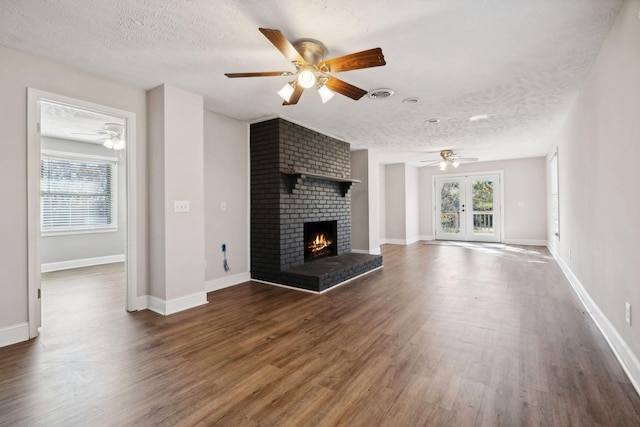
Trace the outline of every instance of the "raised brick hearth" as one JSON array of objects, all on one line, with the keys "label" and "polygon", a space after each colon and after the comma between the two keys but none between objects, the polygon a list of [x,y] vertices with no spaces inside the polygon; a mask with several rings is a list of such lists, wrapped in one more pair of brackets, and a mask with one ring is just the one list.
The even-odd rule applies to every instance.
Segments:
[{"label": "raised brick hearth", "polygon": [[[382,257],[378,255],[351,254],[351,171],[349,145],[343,142],[281,119],[274,119],[251,125],[251,278],[317,291],[321,291],[367,272],[382,265]],[[337,255],[305,262],[304,222],[337,221]]]}]

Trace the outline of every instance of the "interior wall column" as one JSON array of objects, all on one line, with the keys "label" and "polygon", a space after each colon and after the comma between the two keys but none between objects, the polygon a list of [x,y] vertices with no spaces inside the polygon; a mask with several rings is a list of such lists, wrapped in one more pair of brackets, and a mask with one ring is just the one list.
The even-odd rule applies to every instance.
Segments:
[{"label": "interior wall column", "polygon": [[149,148],[149,237],[150,265],[149,308],[165,315],[207,303],[205,288],[204,209],[204,129],[203,120],[204,110],[202,97],[168,85],[163,85],[149,91],[147,95]]}]

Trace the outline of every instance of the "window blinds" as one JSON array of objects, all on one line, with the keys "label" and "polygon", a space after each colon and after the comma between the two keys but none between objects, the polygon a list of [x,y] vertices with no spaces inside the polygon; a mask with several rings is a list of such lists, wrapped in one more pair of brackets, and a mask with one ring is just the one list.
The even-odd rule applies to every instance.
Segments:
[{"label": "window blinds", "polygon": [[81,230],[92,230],[117,227],[116,214],[116,206],[115,187],[117,165],[114,161],[79,158],[68,158],[43,154],[41,162],[41,232],[59,232]]}]

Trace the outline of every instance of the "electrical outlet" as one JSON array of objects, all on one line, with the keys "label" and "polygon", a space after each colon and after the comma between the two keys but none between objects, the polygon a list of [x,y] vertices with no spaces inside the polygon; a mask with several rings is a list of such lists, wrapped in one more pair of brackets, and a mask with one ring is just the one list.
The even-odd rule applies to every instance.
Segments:
[{"label": "electrical outlet", "polygon": [[631,306],[629,302],[626,302],[625,305],[625,319],[628,325],[631,325]]},{"label": "electrical outlet", "polygon": [[572,258],[572,251],[569,249],[568,253],[569,259],[570,261]]},{"label": "electrical outlet", "polygon": [[227,206],[226,201],[221,201],[220,205],[220,209],[221,211],[225,211],[227,210]]}]

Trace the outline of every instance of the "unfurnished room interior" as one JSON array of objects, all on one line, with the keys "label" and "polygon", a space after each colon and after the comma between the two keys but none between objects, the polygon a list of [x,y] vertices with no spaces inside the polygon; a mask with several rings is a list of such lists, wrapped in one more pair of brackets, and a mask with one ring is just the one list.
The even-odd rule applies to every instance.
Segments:
[{"label": "unfurnished room interior", "polygon": [[0,211],[0,426],[640,426],[640,336],[636,310],[640,310],[640,191],[640,178],[640,34],[640,0],[475,0],[382,2],[265,0],[107,2],[6,0],[0,4],[0,111],[3,131],[0,179],[4,210]]}]

